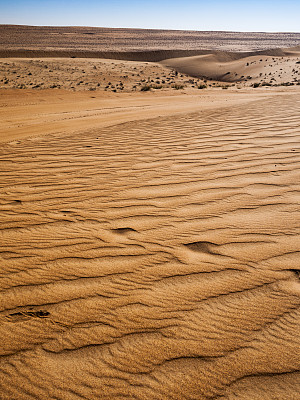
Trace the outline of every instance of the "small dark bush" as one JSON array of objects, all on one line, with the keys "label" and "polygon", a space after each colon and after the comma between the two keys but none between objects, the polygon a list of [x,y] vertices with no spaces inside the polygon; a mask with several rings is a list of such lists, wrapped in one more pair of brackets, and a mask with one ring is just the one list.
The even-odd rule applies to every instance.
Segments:
[{"label": "small dark bush", "polygon": [[152,86],[146,85],[145,85],[141,87],[141,91],[150,91],[151,87]]},{"label": "small dark bush", "polygon": [[173,88],[177,90],[184,89],[184,85],[179,84],[175,84],[171,86],[173,87]]},{"label": "small dark bush", "polygon": [[200,84],[198,87],[198,89],[203,89],[207,88],[207,85],[203,84]]}]

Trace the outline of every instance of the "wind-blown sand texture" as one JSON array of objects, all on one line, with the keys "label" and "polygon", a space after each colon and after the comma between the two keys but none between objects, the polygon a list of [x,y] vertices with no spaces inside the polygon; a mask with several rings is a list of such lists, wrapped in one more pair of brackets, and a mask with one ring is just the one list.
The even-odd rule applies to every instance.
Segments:
[{"label": "wind-blown sand texture", "polygon": [[5,400],[87,399],[188,400],[214,399],[223,400],[299,400],[300,358],[299,204],[300,176],[299,172],[300,98],[299,91],[293,90],[238,104],[198,110],[119,124],[86,131],[63,131],[10,142],[1,145],[1,315],[0,399]]},{"label": "wind-blown sand texture", "polygon": [[299,400],[300,386],[300,264],[299,260],[300,174],[300,95],[299,88],[300,34],[276,34],[137,30],[98,28],[64,28],[3,26],[0,31],[0,133],[0,400]]}]

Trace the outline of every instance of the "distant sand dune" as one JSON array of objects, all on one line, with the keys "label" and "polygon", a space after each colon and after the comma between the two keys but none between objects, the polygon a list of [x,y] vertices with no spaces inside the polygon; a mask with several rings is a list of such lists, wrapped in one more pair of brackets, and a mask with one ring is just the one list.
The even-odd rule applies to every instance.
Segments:
[{"label": "distant sand dune", "polygon": [[[196,77],[204,77],[215,80],[229,82],[243,81],[248,75],[252,79],[254,74],[254,81],[258,81],[264,79],[269,81],[271,75],[278,81],[284,80],[287,82],[295,79],[300,82],[300,72],[296,62],[300,60],[300,47],[288,49],[276,49],[267,51],[247,53],[213,52],[213,53],[195,56],[179,57],[163,61],[162,64],[173,68],[183,73]],[[280,79],[283,74],[285,79]],[[288,73],[281,72],[283,70]]]},{"label": "distant sand dune", "polygon": [[292,92],[239,105],[127,123],[85,132],[54,133],[1,145],[1,214],[0,334],[1,338],[0,381],[0,399],[119,400],[172,400],[228,400],[297,399],[299,395],[300,343],[299,219],[300,205],[299,93]]},{"label": "distant sand dune", "polygon": [[[300,72],[294,61],[300,60],[300,33],[206,32],[186,31],[100,28],[90,27],[41,27],[10,25],[0,25],[0,58],[56,58],[107,59],[155,63],[159,62],[180,72],[194,77],[231,83],[238,82],[277,84],[300,82]],[[0,81],[5,83],[8,76],[4,75]],[[285,59],[279,63],[280,58]],[[20,75],[15,70],[16,76]],[[286,60],[290,61],[287,65]]]}]

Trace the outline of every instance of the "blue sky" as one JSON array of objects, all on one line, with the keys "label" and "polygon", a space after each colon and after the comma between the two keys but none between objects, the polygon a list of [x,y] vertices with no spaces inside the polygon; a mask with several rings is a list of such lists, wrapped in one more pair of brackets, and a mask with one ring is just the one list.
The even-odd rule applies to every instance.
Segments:
[{"label": "blue sky", "polygon": [[110,0],[106,1],[96,0],[81,1],[77,0],[0,0],[0,24],[48,25],[65,26],[86,26],[173,29],[204,30],[253,31],[282,32],[300,32],[300,0],[287,0],[283,1],[273,0],[230,0],[226,1],[218,0],[186,0],[180,1],[172,0]]}]

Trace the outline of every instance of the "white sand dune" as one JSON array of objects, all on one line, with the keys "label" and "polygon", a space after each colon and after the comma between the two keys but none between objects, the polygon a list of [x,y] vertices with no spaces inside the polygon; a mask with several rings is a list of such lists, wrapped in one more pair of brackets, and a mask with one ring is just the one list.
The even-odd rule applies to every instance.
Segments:
[{"label": "white sand dune", "polygon": [[299,398],[300,342],[299,220],[300,214],[300,151],[299,147],[300,99],[299,91],[293,90],[250,101],[197,110],[193,108],[139,121],[135,119],[111,126],[100,126],[84,131],[74,123],[71,130],[60,131],[58,125],[43,135],[3,143],[0,150],[1,210],[1,277],[1,319],[0,400],[148,399],[197,400],[203,399],[242,400],[280,399],[295,400]]}]

